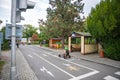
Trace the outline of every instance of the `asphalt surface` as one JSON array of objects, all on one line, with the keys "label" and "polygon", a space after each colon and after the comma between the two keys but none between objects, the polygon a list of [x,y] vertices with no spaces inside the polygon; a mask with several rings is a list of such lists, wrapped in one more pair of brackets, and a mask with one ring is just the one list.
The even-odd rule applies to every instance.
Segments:
[{"label": "asphalt surface", "polygon": [[96,63],[83,60],[74,58],[73,57],[69,59],[65,59],[61,58],[58,57],[59,52],[52,51],[47,49],[34,46],[30,45],[31,46],[22,46],[19,48],[22,54],[23,54],[29,65],[39,80],[120,80],[120,75],[119,71],[120,71],[118,68],[114,68],[109,66]]}]

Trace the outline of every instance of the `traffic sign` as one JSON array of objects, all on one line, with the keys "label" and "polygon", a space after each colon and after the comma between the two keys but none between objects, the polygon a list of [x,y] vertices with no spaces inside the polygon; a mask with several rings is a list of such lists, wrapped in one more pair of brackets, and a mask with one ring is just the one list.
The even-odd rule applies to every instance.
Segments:
[{"label": "traffic sign", "polygon": [[0,44],[4,43],[3,42],[3,34],[4,33],[0,32]]},{"label": "traffic sign", "polygon": [[[12,29],[12,25],[10,24],[6,24],[6,30],[5,35],[5,39],[9,39],[7,40],[11,39]],[[18,25],[17,23],[16,28],[16,38],[17,40],[21,40],[22,38],[22,29],[23,29],[22,25]]]}]

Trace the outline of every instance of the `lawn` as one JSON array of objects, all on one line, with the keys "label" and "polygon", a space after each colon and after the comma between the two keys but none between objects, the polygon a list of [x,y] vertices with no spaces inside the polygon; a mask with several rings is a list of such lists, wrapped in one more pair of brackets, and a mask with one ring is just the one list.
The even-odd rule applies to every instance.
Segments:
[{"label": "lawn", "polygon": [[1,76],[2,69],[5,63],[4,61],[0,61],[0,74]]}]

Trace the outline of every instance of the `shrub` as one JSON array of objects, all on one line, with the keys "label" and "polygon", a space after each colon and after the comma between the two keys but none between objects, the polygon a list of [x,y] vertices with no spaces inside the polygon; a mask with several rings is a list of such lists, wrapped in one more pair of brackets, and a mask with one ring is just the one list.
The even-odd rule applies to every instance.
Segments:
[{"label": "shrub", "polygon": [[115,60],[119,60],[120,62],[120,39],[119,38],[117,39],[108,39],[107,42],[103,43],[105,48],[104,50],[105,52],[105,56]]}]

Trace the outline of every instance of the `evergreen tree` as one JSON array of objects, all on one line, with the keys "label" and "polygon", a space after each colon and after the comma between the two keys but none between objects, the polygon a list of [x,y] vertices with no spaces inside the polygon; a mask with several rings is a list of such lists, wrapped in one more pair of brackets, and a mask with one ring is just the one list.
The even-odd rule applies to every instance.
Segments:
[{"label": "evergreen tree", "polygon": [[120,21],[120,1],[118,0],[101,0],[100,4],[97,4],[95,8],[92,8],[91,12],[88,18],[87,19],[87,23],[88,29],[92,35],[93,36],[99,40],[99,42],[100,40],[104,48],[105,54],[106,56],[111,58],[113,59],[120,60],[120,52],[119,54],[120,50],[120,41],[119,43],[120,39],[119,37],[120,35],[120,23],[119,25]]}]

